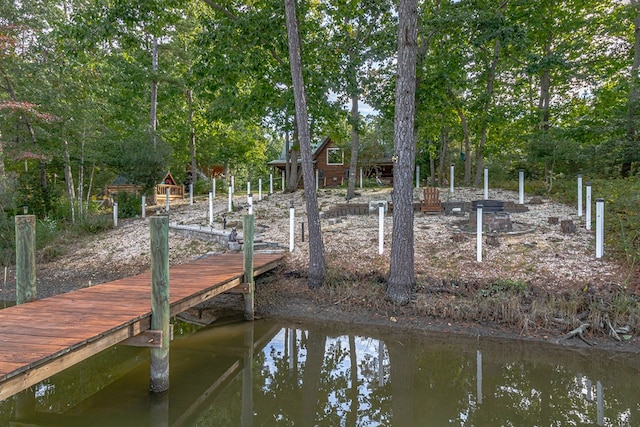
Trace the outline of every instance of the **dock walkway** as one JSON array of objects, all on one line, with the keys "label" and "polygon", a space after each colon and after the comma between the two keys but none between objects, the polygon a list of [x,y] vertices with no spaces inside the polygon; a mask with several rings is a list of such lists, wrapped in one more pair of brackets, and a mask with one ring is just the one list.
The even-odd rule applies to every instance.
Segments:
[{"label": "dock walkway", "polygon": [[[105,349],[128,340],[135,345],[136,337],[150,329],[151,311],[151,272],[142,274],[0,310],[0,401],[5,399]],[[243,283],[243,255],[238,252],[202,258],[192,262],[171,267],[169,275],[170,285],[170,315],[174,316],[196,305]],[[282,255],[255,253],[254,258],[254,277],[273,269],[280,263]]]}]

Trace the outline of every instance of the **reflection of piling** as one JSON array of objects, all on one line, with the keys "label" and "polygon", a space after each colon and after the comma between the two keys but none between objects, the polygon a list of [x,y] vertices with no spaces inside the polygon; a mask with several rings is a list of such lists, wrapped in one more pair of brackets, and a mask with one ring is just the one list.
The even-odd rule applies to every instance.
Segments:
[{"label": "reflection of piling", "polygon": [[168,216],[157,216],[152,218],[150,222],[151,242],[151,286],[152,290],[151,301],[152,314],[151,321],[151,330],[162,331],[162,346],[151,348],[150,354],[151,358],[150,375],[150,388],[152,392],[157,393],[169,390],[169,353],[170,333],[169,278]]},{"label": "reflection of piling", "polygon": [[36,224],[34,215],[15,215],[15,222],[16,248],[16,304],[20,304],[33,301],[35,300],[37,295],[36,286],[35,235],[36,237],[35,226]]},{"label": "reflection of piling", "polygon": [[247,287],[247,291],[244,295],[245,303],[245,320],[254,320],[254,289],[253,266],[254,238],[254,216],[250,214],[243,216],[243,235],[244,271],[244,282]]}]

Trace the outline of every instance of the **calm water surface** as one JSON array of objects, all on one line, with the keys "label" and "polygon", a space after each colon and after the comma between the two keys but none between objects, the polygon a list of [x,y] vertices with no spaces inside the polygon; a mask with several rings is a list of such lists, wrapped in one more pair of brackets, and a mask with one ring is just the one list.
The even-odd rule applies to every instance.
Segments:
[{"label": "calm water surface", "polygon": [[277,323],[271,320],[251,323],[240,322],[195,330],[187,324],[176,324],[177,335],[170,348],[171,390],[160,396],[149,395],[149,362],[147,349],[115,347],[36,386],[33,390],[0,402],[0,425],[75,426],[455,426],[640,426],[640,358],[636,355],[601,352],[593,349],[569,350],[546,344],[468,338],[443,334],[404,334],[374,329],[365,330],[334,324]]}]

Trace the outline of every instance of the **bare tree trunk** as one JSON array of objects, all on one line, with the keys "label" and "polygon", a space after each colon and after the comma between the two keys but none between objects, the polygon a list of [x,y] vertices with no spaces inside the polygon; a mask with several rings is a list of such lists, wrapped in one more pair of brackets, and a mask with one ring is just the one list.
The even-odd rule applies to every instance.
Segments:
[{"label": "bare tree trunk", "polygon": [[386,294],[395,304],[407,304],[415,283],[414,264],[413,209],[413,173],[415,166],[415,153],[416,149],[414,123],[415,118],[416,71],[417,49],[417,0],[400,0],[398,8],[399,31],[398,36],[398,67],[395,100],[394,135],[394,161],[393,222],[390,264]]},{"label": "bare tree trunk", "polygon": [[153,79],[151,83],[151,95],[150,118],[150,129],[151,133],[152,145],[155,149],[157,146],[156,134],[157,128],[157,89],[158,83],[155,75],[157,71],[158,67],[157,65],[158,61],[158,44],[157,39],[154,35],[152,47],[152,65]]},{"label": "bare tree trunk", "polygon": [[624,149],[621,167],[621,177],[627,177],[631,174],[632,158],[632,152],[637,151],[638,142],[637,129],[637,122],[640,115],[640,77],[639,73],[640,67],[640,2],[637,0],[630,0],[635,11],[634,24],[634,57],[630,75],[630,86],[627,113],[627,128],[626,132],[627,138],[627,143]]},{"label": "bare tree trunk", "polygon": [[346,199],[349,200],[355,197],[355,188],[357,164],[358,160],[359,142],[359,101],[357,93],[351,97],[352,106],[351,111],[351,155],[349,168],[348,187]]},{"label": "bare tree trunk", "polygon": [[89,183],[87,190],[86,200],[85,211],[85,215],[88,216],[89,212],[89,204],[91,196],[92,187],[95,170],[95,162],[93,162],[91,170],[90,178]]},{"label": "bare tree trunk", "polygon": [[309,126],[306,97],[302,72],[301,49],[294,0],[285,0],[285,6],[291,71],[293,84],[296,114],[297,119],[305,194],[305,198],[309,233],[309,262],[308,285],[311,288],[321,287],[325,279],[327,269],[324,246],[322,238],[318,205],[314,179]]},{"label": "bare tree trunk", "polygon": [[187,92],[188,99],[189,113],[189,122],[190,136],[189,140],[191,163],[190,167],[191,169],[191,182],[194,189],[197,181],[197,173],[196,150],[196,143],[194,123],[193,94],[192,90],[190,88]]},{"label": "bare tree trunk", "polygon": [[85,137],[85,129],[83,129],[83,134],[81,146],[81,152],[79,173],[79,177],[77,193],[78,200],[77,202],[78,210],[78,214],[81,219],[84,216],[83,211],[83,199],[84,177],[84,153],[85,141],[84,143]]},{"label": "bare tree trunk", "polygon": [[[483,111],[484,116],[487,117],[493,96],[496,71],[500,53],[501,44],[499,39],[496,39],[494,46],[493,58],[488,70],[486,96],[486,100]],[[479,186],[482,180],[484,165],[484,149],[486,144],[488,128],[488,121],[484,119],[481,128],[481,135],[479,143],[476,149],[476,171],[474,183],[475,186]]]},{"label": "bare tree trunk", "polygon": [[65,181],[70,201],[71,212],[72,218],[72,223],[75,223],[75,209],[76,197],[74,187],[71,167],[70,162],[70,157],[68,143],[65,139],[64,143],[64,147],[65,163],[64,169],[65,175]]}]

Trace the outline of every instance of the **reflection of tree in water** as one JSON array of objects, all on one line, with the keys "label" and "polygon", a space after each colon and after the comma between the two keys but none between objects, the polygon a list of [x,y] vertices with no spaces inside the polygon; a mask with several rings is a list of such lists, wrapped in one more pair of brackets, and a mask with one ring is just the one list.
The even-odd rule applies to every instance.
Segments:
[{"label": "reflection of tree in water", "polygon": [[[272,344],[254,357],[254,425],[314,425],[323,426],[380,425],[417,426],[464,425],[595,425],[598,418],[596,403],[596,382],[603,383],[605,410],[601,425],[638,426],[637,390],[634,381],[638,371],[637,364],[626,363],[622,369],[612,370],[606,355],[570,355],[544,347],[506,343],[484,343],[478,352],[478,341],[435,339],[403,335],[384,336],[384,346],[378,347],[378,339],[342,335],[338,329],[324,329],[317,326],[305,331],[289,329],[277,345]],[[232,413],[239,414],[241,382],[234,380],[233,397],[218,407],[218,420],[230,420],[234,426]],[[386,364],[380,365],[380,347]],[[478,366],[477,353],[482,353],[482,363]],[[478,384],[478,372],[482,372],[482,382]],[[478,400],[478,388],[482,394],[482,400]]]}]

